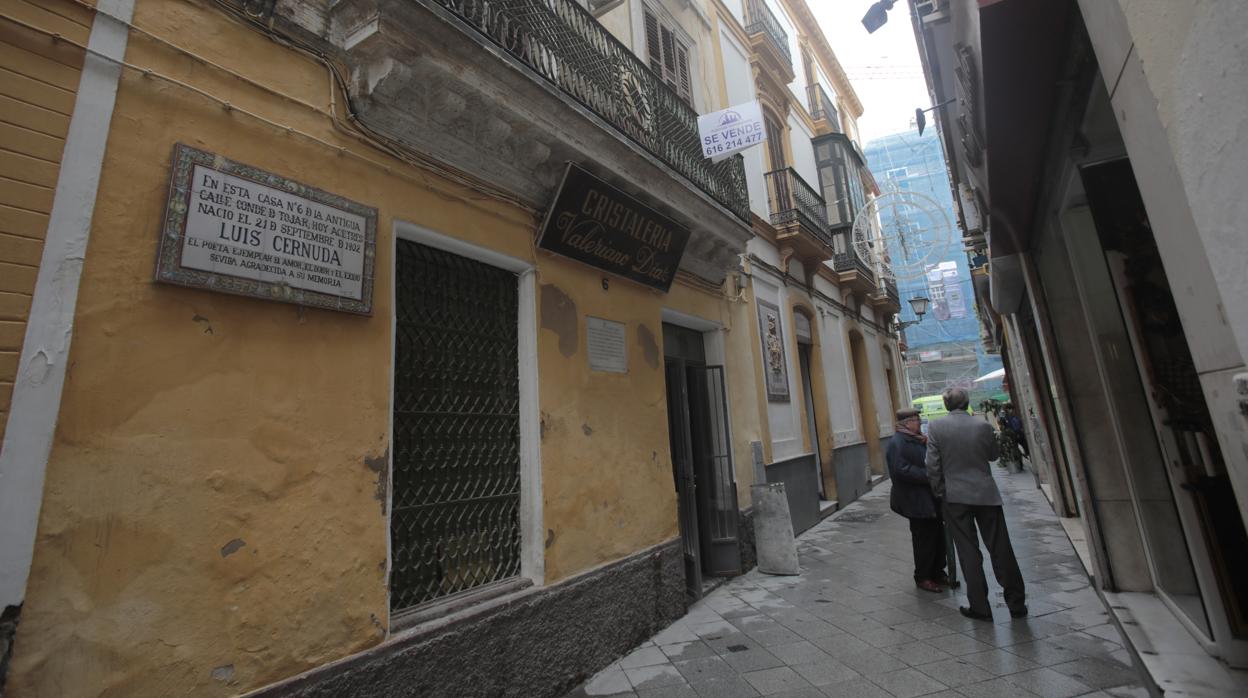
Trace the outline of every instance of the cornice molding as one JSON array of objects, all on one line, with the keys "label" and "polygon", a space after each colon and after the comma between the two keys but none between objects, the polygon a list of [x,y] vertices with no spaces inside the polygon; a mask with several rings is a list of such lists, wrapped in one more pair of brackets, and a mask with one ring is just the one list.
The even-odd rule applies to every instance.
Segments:
[{"label": "cornice molding", "polygon": [[801,28],[814,49],[816,56],[830,76],[845,107],[855,119],[862,115],[864,108],[844,70],[805,0],[781,0],[791,14],[802,26]]}]

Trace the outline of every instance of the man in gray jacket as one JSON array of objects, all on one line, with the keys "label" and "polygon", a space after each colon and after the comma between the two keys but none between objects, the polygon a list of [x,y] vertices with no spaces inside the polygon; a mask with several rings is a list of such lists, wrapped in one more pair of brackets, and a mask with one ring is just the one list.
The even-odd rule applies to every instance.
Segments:
[{"label": "man in gray jacket", "polygon": [[929,424],[926,466],[933,493],[944,502],[946,522],[951,531],[965,580],[969,606],[960,608],[961,615],[978,620],[992,621],[983,564],[976,527],[988,550],[996,578],[1003,588],[1006,603],[1013,618],[1026,617],[1024,581],[1011,545],[1002,508],[1001,496],[992,476],[989,463],[1000,456],[994,429],[985,421],[972,417],[967,411],[969,400],[966,390],[950,387],[942,395],[948,415]]}]

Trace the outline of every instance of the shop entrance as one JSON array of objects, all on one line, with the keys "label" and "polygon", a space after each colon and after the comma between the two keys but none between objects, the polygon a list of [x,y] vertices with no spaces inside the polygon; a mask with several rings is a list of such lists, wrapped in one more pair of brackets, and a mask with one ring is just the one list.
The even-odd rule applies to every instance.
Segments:
[{"label": "shop entrance", "polygon": [[[1193,359],[1153,233],[1128,160],[1122,159],[1082,168],[1081,176],[1131,350],[1163,462],[1156,473],[1170,484],[1165,501],[1155,501],[1137,484],[1135,498],[1158,585],[1164,597],[1219,647],[1222,656],[1243,661],[1248,638],[1248,560],[1244,556],[1248,540]],[[1136,473],[1137,483],[1148,483],[1150,473]]]},{"label": "shop entrance", "polygon": [[703,576],[730,576],[742,573],[738,533],[738,507],[736,485],[732,462],[724,371],[722,366],[707,365],[705,343],[701,332],[664,322],[663,328],[670,448],[684,558],[687,596],[691,599],[702,598]]}]

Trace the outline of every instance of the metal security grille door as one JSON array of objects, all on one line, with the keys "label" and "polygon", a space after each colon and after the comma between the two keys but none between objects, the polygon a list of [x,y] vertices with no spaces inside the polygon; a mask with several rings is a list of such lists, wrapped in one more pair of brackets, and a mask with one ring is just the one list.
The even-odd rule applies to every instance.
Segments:
[{"label": "metal security grille door", "polygon": [[413,242],[397,240],[394,415],[394,464],[391,527],[391,610],[400,611],[442,597],[517,575],[520,569],[520,537],[518,513],[520,503],[518,365],[518,279],[513,273]]},{"label": "metal security grille door", "polygon": [[731,455],[724,370],[722,366],[688,366],[690,416],[694,442],[695,473],[700,485],[697,489],[699,516],[703,529],[702,546],[705,551],[705,572],[721,576],[741,574],[742,566],[739,543],[737,490]]},{"label": "metal security grille door", "polygon": [[677,493],[679,526],[681,535],[687,597],[692,600],[701,598],[702,576],[699,536],[699,520],[690,429],[689,399],[684,362],[678,359],[667,359],[665,367],[665,372],[668,406],[669,432],[674,481]]}]

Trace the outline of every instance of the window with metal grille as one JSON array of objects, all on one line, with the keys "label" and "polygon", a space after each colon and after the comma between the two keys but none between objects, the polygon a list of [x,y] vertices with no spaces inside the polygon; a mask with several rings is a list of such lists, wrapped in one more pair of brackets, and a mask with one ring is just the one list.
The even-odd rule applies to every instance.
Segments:
[{"label": "window with metal grille", "polygon": [[647,8],[644,12],[647,52],[650,68],[683,99],[689,104],[693,105],[687,46],[669,24],[662,21]]},{"label": "window with metal grille", "polygon": [[400,611],[446,596],[520,574],[520,475],[518,369],[518,281],[515,274],[467,258],[406,240],[396,241],[396,311],[393,420],[394,462],[391,526],[391,610]]}]

